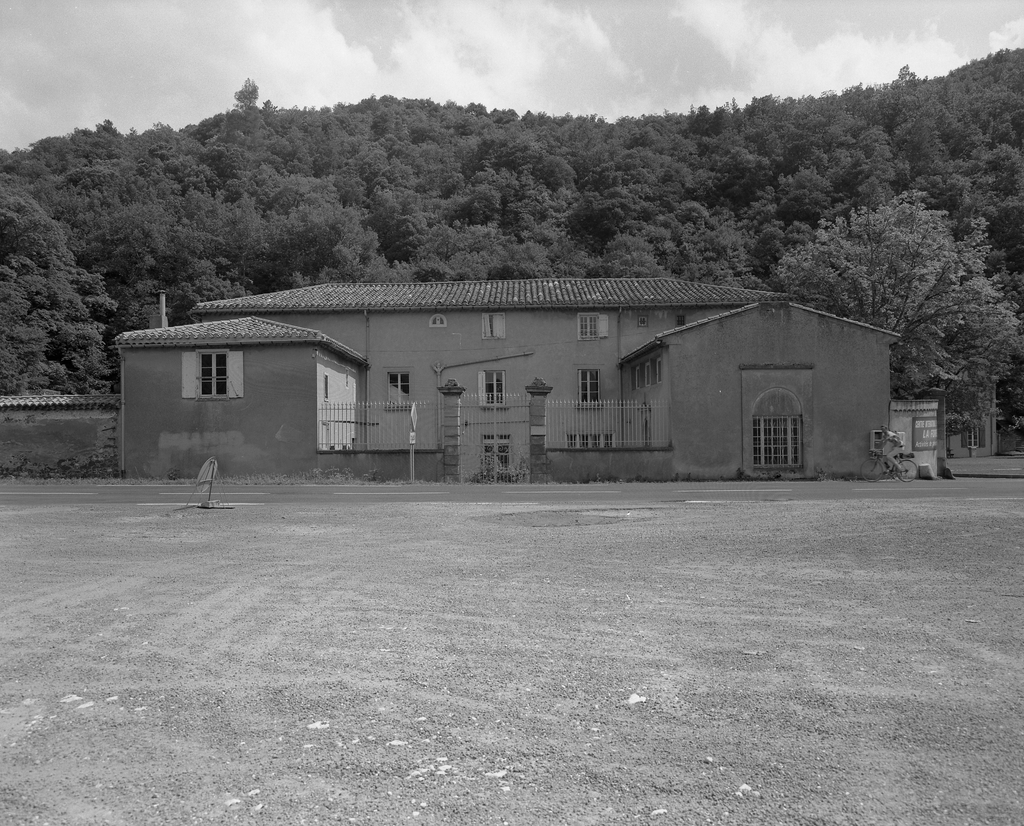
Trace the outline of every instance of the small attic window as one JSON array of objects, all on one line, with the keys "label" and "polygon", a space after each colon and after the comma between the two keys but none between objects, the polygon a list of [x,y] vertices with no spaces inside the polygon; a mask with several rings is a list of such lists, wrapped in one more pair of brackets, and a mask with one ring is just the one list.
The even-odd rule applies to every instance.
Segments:
[{"label": "small attic window", "polygon": [[639,315],[637,319],[637,323],[638,327],[643,328],[648,326],[648,315]]},{"label": "small attic window", "polygon": [[442,328],[447,326],[447,321],[445,316],[441,314],[435,314],[430,317],[429,324],[429,328]]}]

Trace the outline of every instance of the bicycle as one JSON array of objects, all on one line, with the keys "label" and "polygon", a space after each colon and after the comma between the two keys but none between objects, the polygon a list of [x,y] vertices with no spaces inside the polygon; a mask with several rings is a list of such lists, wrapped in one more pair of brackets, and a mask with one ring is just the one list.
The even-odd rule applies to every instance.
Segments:
[{"label": "bicycle", "polygon": [[875,482],[884,477],[908,482],[918,477],[918,466],[913,460],[901,453],[894,457],[884,453],[880,450],[871,450],[869,458],[862,465],[860,471],[861,477],[868,482]]}]

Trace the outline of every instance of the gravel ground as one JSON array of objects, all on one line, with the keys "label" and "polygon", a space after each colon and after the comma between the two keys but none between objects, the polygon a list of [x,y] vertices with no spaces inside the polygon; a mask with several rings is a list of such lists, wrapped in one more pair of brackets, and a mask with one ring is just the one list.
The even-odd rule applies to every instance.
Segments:
[{"label": "gravel ground", "polygon": [[758,502],[615,508],[417,504],[318,509],[295,506],[149,514],[136,508],[0,509],[0,824],[393,823],[496,824],[1024,824],[1024,654],[1021,502],[918,503]]}]

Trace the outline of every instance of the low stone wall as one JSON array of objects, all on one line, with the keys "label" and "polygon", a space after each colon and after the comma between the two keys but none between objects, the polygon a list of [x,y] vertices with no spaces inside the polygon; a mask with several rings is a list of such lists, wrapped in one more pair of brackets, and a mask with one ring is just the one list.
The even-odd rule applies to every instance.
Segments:
[{"label": "low stone wall", "polygon": [[673,478],[672,459],[673,455],[672,448],[613,448],[588,450],[550,448],[546,449],[551,482],[572,483],[615,480],[668,481]]},{"label": "low stone wall", "polygon": [[1008,430],[1002,429],[997,432],[997,449],[998,453],[1010,453],[1024,450],[1024,437],[1015,430]]},{"label": "low stone wall", "polygon": [[[409,458],[409,450],[382,450],[378,451],[326,451],[317,453],[317,468],[324,473],[348,473],[357,478],[372,481],[408,481],[410,477]],[[438,450],[416,451],[414,460],[415,480],[423,482],[443,482],[443,450]]]},{"label": "low stone wall", "polygon": [[118,476],[118,423],[121,397],[115,395],[97,396],[46,396],[0,397],[0,476],[58,477]]}]

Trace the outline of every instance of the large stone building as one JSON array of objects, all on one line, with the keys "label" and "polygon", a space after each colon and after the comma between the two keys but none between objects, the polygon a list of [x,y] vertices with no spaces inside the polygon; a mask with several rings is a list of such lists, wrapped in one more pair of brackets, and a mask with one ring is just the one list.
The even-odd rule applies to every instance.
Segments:
[{"label": "large stone building", "polygon": [[415,427],[416,477],[451,480],[452,450],[461,455],[460,478],[477,478],[490,464],[506,478],[552,479],[722,477],[740,472],[812,476],[819,472],[854,473],[865,455],[866,434],[887,416],[890,333],[787,303],[777,294],[663,278],[322,285],[200,304],[194,309],[200,323],[124,333],[116,339],[123,361],[123,472],[135,476],[190,475],[213,454],[226,474],[279,473],[339,469],[399,478],[408,474],[409,432]]}]

